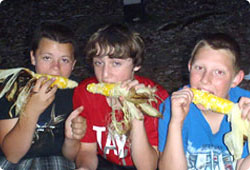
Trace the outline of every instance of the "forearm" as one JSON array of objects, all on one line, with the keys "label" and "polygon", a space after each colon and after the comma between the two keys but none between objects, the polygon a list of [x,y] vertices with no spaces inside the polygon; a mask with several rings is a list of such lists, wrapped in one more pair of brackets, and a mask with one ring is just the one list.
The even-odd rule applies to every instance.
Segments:
[{"label": "forearm", "polygon": [[245,158],[237,161],[237,170],[246,170],[250,169],[250,155]]},{"label": "forearm", "polygon": [[131,150],[132,158],[137,169],[140,170],[144,170],[151,169],[149,170],[155,169],[157,168],[158,154],[156,150],[150,144],[147,137],[146,131],[144,125],[144,121],[134,120],[132,130],[130,135],[131,141]]},{"label": "forearm", "polygon": [[187,168],[187,163],[184,151],[182,139],[182,125],[178,124],[171,124],[171,122],[169,126],[168,133],[167,142],[163,153],[161,154],[159,162],[159,169],[162,170],[171,170],[175,169],[182,170],[186,170]]},{"label": "forearm", "polygon": [[68,159],[74,161],[76,158],[77,154],[79,150],[80,144],[80,140],[72,139],[65,138],[62,150],[63,155]]},{"label": "forearm", "polygon": [[38,117],[32,116],[34,117],[31,117],[27,115],[22,115],[18,120],[13,128],[7,133],[3,139],[1,144],[1,148],[4,153],[6,157],[10,162],[17,163],[28,151],[29,150],[32,143],[33,135],[35,130]]}]

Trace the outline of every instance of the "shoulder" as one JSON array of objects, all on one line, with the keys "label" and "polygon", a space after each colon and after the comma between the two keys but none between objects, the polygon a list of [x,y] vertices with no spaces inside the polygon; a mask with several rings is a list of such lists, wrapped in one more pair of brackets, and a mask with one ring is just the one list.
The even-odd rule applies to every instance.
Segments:
[{"label": "shoulder", "polygon": [[231,88],[229,92],[230,100],[232,100],[234,102],[238,102],[239,98],[242,97],[249,97],[250,99],[250,91],[247,90],[239,87],[238,86],[234,88]]},{"label": "shoulder", "polygon": [[94,95],[91,93],[87,91],[87,85],[91,83],[98,83],[97,79],[95,77],[91,77],[86,79],[85,79],[81,82],[79,84],[74,90],[73,98],[73,102],[80,100],[83,102],[86,102],[88,99],[88,101],[94,98],[95,98],[96,95]]}]

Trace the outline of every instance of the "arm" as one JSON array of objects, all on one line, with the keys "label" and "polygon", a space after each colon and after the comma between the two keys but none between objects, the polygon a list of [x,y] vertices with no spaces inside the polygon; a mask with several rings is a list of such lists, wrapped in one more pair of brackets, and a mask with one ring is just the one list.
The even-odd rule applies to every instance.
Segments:
[{"label": "arm", "polygon": [[131,149],[132,158],[137,169],[141,170],[145,170],[149,169],[149,170],[158,168],[157,167],[158,159],[158,153],[157,148],[156,146],[152,147],[148,140],[148,139],[144,125],[144,121],[142,120],[133,120],[131,134],[130,133],[131,143],[132,146]]},{"label": "arm", "polygon": [[76,161],[76,165],[79,170],[93,170],[97,169],[98,162],[97,153],[97,144],[95,143],[85,143],[81,142],[81,143],[78,154],[77,155]]},{"label": "arm", "polygon": [[186,170],[187,168],[187,164],[183,146],[182,135],[182,128],[184,120],[189,110],[189,106],[192,100],[193,96],[193,95],[190,89],[186,88],[185,88],[181,90],[173,93],[171,99],[171,118],[168,130],[168,133],[166,145],[164,151],[160,155],[159,165],[159,169],[171,169]]},{"label": "arm", "polygon": [[[147,132],[145,126],[145,121],[143,120],[139,120],[135,119],[133,120],[132,121],[132,127],[129,138],[131,139],[131,154],[134,164],[135,165],[137,169],[142,170],[152,169],[156,169],[157,167],[159,153],[157,147],[158,146],[152,146],[149,142]],[[129,89],[132,88],[138,89],[146,86],[143,84],[138,82],[138,80],[135,80],[131,81],[129,80],[122,83],[121,87],[124,87]],[[155,128],[153,127],[154,122],[153,121],[156,119],[149,119],[147,120],[152,121],[152,124],[150,121],[150,127],[148,128],[153,128],[157,134],[157,129],[155,124]],[[138,110],[136,111],[139,112],[140,117],[143,117],[142,111]],[[156,139],[158,135],[155,135]]]},{"label": "arm", "polygon": [[32,143],[33,135],[36,128],[36,124],[40,115],[51,103],[54,99],[54,96],[56,91],[56,87],[54,87],[48,91],[48,89],[53,80],[48,81],[42,85],[42,82],[46,79],[41,77],[36,83],[33,89],[35,93],[31,94],[30,98],[24,108],[22,113],[20,113],[20,117],[18,118],[2,120],[0,122],[0,142],[1,148],[6,157],[10,162],[17,163],[28,151]]},{"label": "arm", "polygon": [[238,160],[237,163],[236,169],[239,170],[248,170],[250,167],[250,155],[246,157],[246,158]]},{"label": "arm", "polygon": [[86,129],[86,119],[79,115],[83,110],[83,107],[79,107],[73,111],[67,119],[65,123],[65,138],[63,146],[62,151],[65,157],[72,161],[76,159],[75,158],[80,147],[80,139],[85,135]]}]

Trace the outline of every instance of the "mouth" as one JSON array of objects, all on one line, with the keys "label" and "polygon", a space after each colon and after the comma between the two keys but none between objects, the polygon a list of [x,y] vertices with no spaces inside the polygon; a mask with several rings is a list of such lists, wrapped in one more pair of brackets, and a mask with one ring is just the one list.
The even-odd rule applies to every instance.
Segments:
[{"label": "mouth", "polygon": [[208,89],[204,88],[196,88],[199,90],[210,93],[211,94],[215,95],[216,94],[212,91]]}]

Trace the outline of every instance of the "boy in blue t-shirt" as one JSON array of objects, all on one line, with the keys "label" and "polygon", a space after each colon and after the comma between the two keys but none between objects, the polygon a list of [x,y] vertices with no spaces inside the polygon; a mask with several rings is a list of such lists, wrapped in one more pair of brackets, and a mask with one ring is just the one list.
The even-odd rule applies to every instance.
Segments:
[{"label": "boy in blue t-shirt", "polygon": [[242,159],[235,161],[224,142],[224,135],[231,131],[230,123],[227,119],[227,115],[207,110],[201,105],[192,104],[193,94],[190,87],[209,92],[219,97],[228,99],[234,102],[238,102],[239,106],[242,111],[242,119],[250,119],[250,92],[237,87],[244,77],[244,72],[239,67],[240,50],[238,45],[235,40],[224,34],[220,33],[218,34],[212,34],[197,43],[188,64],[188,68],[190,72],[190,85],[185,87],[180,90],[173,93],[171,97],[161,104],[160,108],[163,113],[163,119],[159,119],[159,146],[160,154],[159,169],[197,169],[201,170],[214,169],[246,169],[250,168],[250,161],[249,152],[247,148],[247,143],[245,143],[242,156]]}]

